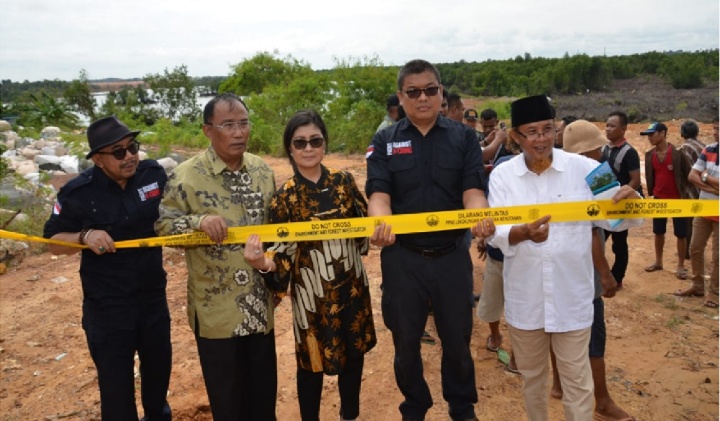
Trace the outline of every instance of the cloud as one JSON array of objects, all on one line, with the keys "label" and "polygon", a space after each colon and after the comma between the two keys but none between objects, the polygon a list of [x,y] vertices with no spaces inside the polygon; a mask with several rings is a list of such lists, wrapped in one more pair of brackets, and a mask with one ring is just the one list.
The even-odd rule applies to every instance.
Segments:
[{"label": "cloud", "polygon": [[0,27],[0,78],[16,80],[74,79],[83,68],[91,78],[120,77],[139,77],[185,64],[192,76],[229,74],[231,66],[262,51],[275,51],[308,62],[316,69],[333,67],[337,58],[378,57],[384,64],[399,65],[412,58],[424,58],[434,62],[477,61],[511,58],[529,52],[532,56],[559,57],[565,54],[616,55],[668,50],[693,50],[718,48],[718,2],[714,0],[667,0],[661,3],[649,0],[590,2],[514,0],[487,2],[412,0],[368,0],[351,4],[334,1],[302,2],[284,0],[252,2],[170,0],[108,0],[99,4],[93,0],[22,0],[3,4],[3,23]]}]

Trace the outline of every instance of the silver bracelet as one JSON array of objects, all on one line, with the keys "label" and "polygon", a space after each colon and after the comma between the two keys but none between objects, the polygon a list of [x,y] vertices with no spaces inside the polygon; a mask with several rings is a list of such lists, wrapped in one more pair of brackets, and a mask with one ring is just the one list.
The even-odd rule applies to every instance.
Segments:
[{"label": "silver bracelet", "polygon": [[95,231],[92,229],[88,229],[86,233],[84,234],[82,242],[83,244],[87,245],[87,239],[89,235],[92,231]]}]

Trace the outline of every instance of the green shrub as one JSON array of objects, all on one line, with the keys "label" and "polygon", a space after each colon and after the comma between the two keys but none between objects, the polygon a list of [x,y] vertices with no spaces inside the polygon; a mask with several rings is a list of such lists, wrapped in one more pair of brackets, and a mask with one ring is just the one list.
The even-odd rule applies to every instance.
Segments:
[{"label": "green shrub", "polygon": [[483,100],[478,107],[478,113],[485,109],[491,108],[497,112],[499,120],[509,120],[511,115],[510,112],[510,105],[513,100],[507,99],[496,98],[496,99]]},{"label": "green shrub", "polygon": [[155,159],[165,157],[179,147],[194,148],[192,149],[207,147],[207,138],[203,135],[200,122],[192,122],[185,119],[180,119],[176,124],[166,118],[161,118],[152,126],[146,131],[139,136],[139,140],[147,147],[145,149],[150,157]]}]

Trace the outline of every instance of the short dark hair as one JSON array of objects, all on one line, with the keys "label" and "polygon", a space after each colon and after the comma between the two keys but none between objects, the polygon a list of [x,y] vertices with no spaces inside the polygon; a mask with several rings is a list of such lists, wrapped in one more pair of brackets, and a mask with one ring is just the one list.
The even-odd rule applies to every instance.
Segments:
[{"label": "short dark hair", "polygon": [[449,92],[445,89],[443,89],[442,93],[443,99],[448,100],[449,94]]},{"label": "short dark hair", "polygon": [[561,120],[565,125],[566,126],[579,119],[575,116],[573,115],[569,115],[564,117]]},{"label": "short dark hair", "polygon": [[283,136],[283,145],[286,153],[291,163],[295,165],[290,149],[293,135],[298,128],[309,125],[315,125],[320,130],[322,135],[325,140],[325,148],[327,151],[328,143],[328,133],[324,122],[320,115],[315,110],[310,109],[306,110],[299,110],[292,116],[286,125]]},{"label": "short dark hair", "polygon": [[242,99],[237,95],[233,93],[227,92],[214,96],[205,106],[203,112],[203,124],[212,124],[211,121],[213,117],[216,104],[220,102],[225,102],[231,105],[231,110],[234,108],[232,104],[236,101],[243,105],[249,113],[249,109]]},{"label": "short dark hair", "polygon": [[387,98],[386,105],[386,110],[390,111],[391,107],[396,107],[400,105],[399,103],[399,99],[397,95],[398,94],[393,94]]},{"label": "short dark hair", "polygon": [[449,93],[448,96],[448,108],[454,108],[462,104],[461,96],[459,94],[455,93]]},{"label": "short dark hair", "polygon": [[698,136],[699,132],[699,127],[694,120],[686,120],[681,124],[680,131],[681,137],[685,139],[694,139]]},{"label": "short dark hair", "polygon": [[612,111],[608,116],[608,118],[615,116],[619,118],[621,126],[627,126],[628,124],[628,118],[627,114],[621,111]]},{"label": "short dark hair", "polygon": [[480,114],[480,119],[483,120],[487,120],[496,119],[498,116],[496,111],[492,109],[488,108],[489,109],[484,109]]},{"label": "short dark hair", "polygon": [[438,83],[441,83],[440,73],[436,67],[428,61],[420,59],[416,59],[408,62],[402,67],[398,73],[397,80],[398,90],[402,90],[403,86],[404,80],[408,75],[419,74],[428,71],[432,72],[437,79]]}]

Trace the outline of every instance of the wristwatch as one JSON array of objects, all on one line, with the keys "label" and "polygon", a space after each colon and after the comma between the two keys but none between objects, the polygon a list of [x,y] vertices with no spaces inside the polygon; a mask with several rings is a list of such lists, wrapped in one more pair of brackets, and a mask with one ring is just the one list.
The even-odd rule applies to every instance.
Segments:
[{"label": "wristwatch", "polygon": [[707,183],[708,173],[706,172],[704,172],[701,177],[701,179],[703,183]]}]

